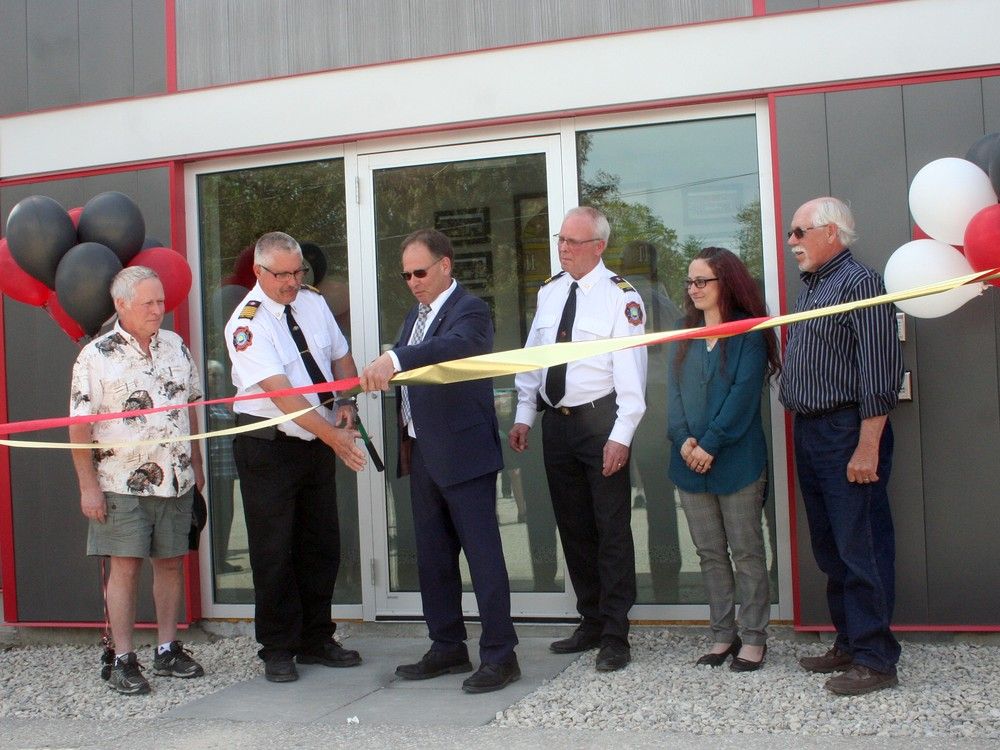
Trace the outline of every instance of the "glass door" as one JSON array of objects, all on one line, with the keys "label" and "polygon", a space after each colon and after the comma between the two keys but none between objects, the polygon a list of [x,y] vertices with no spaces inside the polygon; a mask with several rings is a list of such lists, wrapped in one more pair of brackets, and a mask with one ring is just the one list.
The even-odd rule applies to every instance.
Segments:
[{"label": "glass door", "polygon": [[[377,312],[368,317],[366,362],[394,344],[407,311],[415,302],[400,275],[400,240],[416,229],[434,227],[450,236],[455,249],[454,276],[467,290],[485,300],[493,312],[496,351],[521,347],[531,322],[538,287],[552,272],[555,255],[550,240],[564,211],[559,135],[358,156],[358,177],[362,250]],[[498,478],[497,513],[512,590],[512,609],[515,616],[573,616],[576,601],[570,594],[545,481],[540,444],[520,456],[506,448],[506,434],[512,424],[516,405],[512,375],[493,381],[505,466]],[[396,479],[396,400],[392,392],[365,398],[363,414],[386,458],[385,474],[370,472],[374,555],[375,616],[416,616],[421,610],[408,478]],[[467,567],[463,557],[464,612],[475,616],[476,606]]]}]

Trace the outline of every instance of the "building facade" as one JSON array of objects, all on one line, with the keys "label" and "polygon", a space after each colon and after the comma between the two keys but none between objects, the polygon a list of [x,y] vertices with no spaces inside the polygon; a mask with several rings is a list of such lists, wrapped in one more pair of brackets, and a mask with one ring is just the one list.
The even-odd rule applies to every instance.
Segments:
[{"label": "building facade", "polygon": [[[109,188],[131,195],[143,209],[148,233],[186,255],[196,282],[171,323],[193,345],[211,398],[232,394],[221,331],[228,314],[252,283],[246,250],[263,231],[285,230],[301,241],[312,273],[363,366],[393,340],[411,299],[398,275],[400,239],[416,227],[437,226],[454,238],[457,278],[492,306],[498,350],[518,348],[524,340],[539,283],[559,268],[552,236],[566,208],[585,202],[604,208],[613,223],[606,263],[633,281],[646,300],[650,330],[667,330],[680,318],[687,259],[703,245],[720,245],[738,251],[759,279],[773,314],[787,311],[800,281],[782,240],[791,214],[806,199],[829,193],[852,202],[861,236],[854,253],[877,270],[912,235],[906,192],[914,173],[934,158],[962,155],[981,135],[1000,130],[1000,55],[994,41],[1000,7],[994,0],[889,0],[851,3],[826,0],[246,0],[0,0],[0,217],[26,195],[47,194],[70,208]],[[989,292],[944,319],[905,319],[904,355],[914,397],[895,410],[896,458],[890,490],[897,529],[897,625],[915,629],[998,629],[1000,607],[990,520],[995,503],[989,472],[1000,435],[996,300]],[[25,623],[88,623],[102,619],[99,568],[83,556],[84,525],[68,453],[0,448],[0,560],[6,621]],[[413,618],[420,610],[407,484],[394,479],[392,397],[363,396],[359,414],[390,465],[387,473],[338,474],[344,556],[334,614],[367,619]],[[665,357],[650,352],[648,410],[634,444],[633,519],[639,577],[638,620],[706,620],[707,612],[696,556],[666,471]],[[498,510],[517,617],[563,619],[574,615],[574,600],[559,550],[538,452],[505,456]],[[796,492],[788,420],[772,390],[763,404],[771,451],[769,496],[765,509],[774,617],[807,629],[827,626],[825,599]],[[252,617],[252,593],[238,483],[224,439],[208,444],[210,526],[190,567],[187,617]],[[78,349],[41,310],[4,298],[0,331],[0,421],[65,415],[70,367]],[[494,383],[501,429],[509,429],[515,404],[512,377]],[[211,429],[230,425],[225,408],[204,414]],[[37,439],[64,440],[65,432],[51,431]]]}]

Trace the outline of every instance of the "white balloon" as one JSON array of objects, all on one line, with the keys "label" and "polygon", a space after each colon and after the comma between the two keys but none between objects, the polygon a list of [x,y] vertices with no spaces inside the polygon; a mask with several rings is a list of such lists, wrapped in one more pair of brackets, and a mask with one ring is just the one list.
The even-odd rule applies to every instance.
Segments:
[{"label": "white balloon", "polygon": [[973,216],[984,208],[997,202],[997,196],[994,192],[988,175],[976,165],[964,159],[949,157],[932,161],[918,171],[911,183],[909,193],[909,207],[915,222],[930,237],[950,245],[962,245],[966,227]]},{"label": "white balloon", "polygon": [[[894,293],[975,273],[967,259],[952,246],[932,239],[921,239],[906,243],[895,251],[886,264],[884,278],[887,292]],[[937,318],[951,313],[981,293],[982,284],[967,284],[945,292],[897,302],[896,307],[917,318]]]}]

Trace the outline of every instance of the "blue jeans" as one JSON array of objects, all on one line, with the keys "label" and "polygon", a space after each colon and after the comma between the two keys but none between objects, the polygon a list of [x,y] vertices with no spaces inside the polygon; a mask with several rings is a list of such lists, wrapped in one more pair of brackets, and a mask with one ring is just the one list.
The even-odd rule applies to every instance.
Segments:
[{"label": "blue jeans", "polygon": [[887,490],[892,461],[893,433],[887,420],[882,436],[879,450],[878,481],[870,484],[851,483],[847,479],[846,468],[858,442],[861,419],[855,407],[816,417],[795,416],[794,441],[799,481],[808,520],[813,551],[819,568],[828,577],[827,596],[832,621],[837,631],[836,648],[853,655],[854,662],[885,673],[895,674],[901,647],[889,629],[894,605],[894,569],[895,541]]}]

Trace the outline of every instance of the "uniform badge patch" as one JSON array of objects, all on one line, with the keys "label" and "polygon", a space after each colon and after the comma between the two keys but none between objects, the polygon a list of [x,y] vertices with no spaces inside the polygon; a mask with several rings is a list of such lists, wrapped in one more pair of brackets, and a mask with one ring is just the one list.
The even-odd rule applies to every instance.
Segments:
[{"label": "uniform badge patch", "polygon": [[252,300],[247,302],[239,314],[238,319],[243,319],[252,320],[256,314],[262,301]]},{"label": "uniform badge patch", "polygon": [[637,302],[633,301],[627,304],[624,311],[626,318],[631,325],[636,326],[642,324],[643,320],[643,313],[641,305]]},{"label": "uniform badge patch", "polygon": [[251,346],[253,337],[250,329],[246,326],[241,326],[236,329],[233,334],[233,346],[238,353],[246,350]]}]

